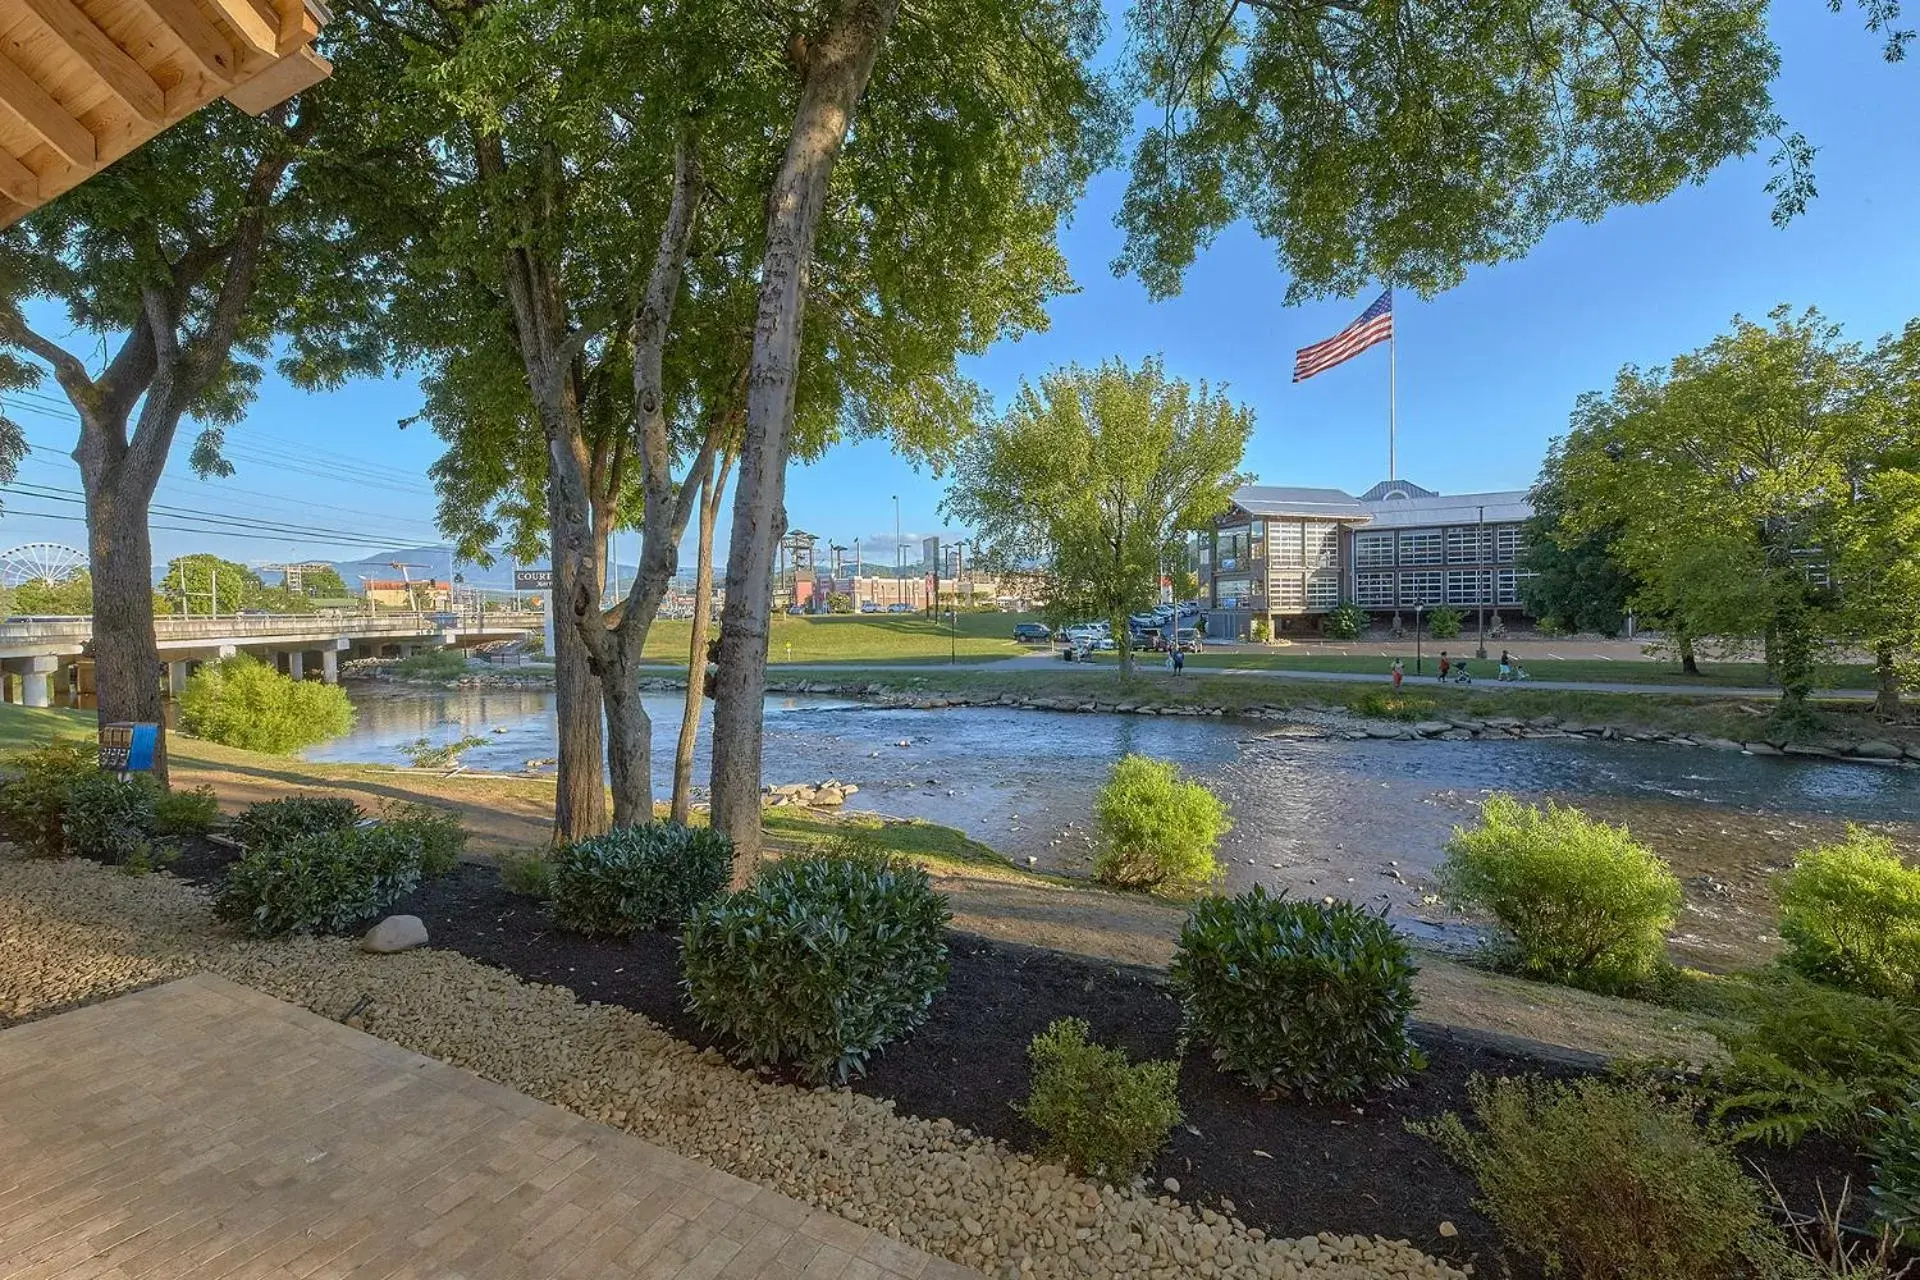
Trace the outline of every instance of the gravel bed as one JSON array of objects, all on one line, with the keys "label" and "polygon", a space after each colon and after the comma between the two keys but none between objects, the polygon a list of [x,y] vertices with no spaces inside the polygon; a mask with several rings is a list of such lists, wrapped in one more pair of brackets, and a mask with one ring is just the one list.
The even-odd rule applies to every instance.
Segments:
[{"label": "gravel bed", "polygon": [[351,940],[298,938],[259,944],[228,935],[213,920],[203,891],[167,875],[132,877],[79,860],[31,861],[0,855],[0,1026],[198,971],[212,971],[656,1143],[995,1276],[1387,1280],[1460,1277],[1464,1274],[1403,1243],[1331,1234],[1281,1241],[1220,1214],[1135,1190],[1098,1187],[951,1123],[899,1115],[890,1102],[844,1090],[808,1090],[762,1080],[674,1037],[640,1014],[616,1006],[579,1003],[567,988],[529,983],[456,954],[431,948],[390,956],[367,956]]}]

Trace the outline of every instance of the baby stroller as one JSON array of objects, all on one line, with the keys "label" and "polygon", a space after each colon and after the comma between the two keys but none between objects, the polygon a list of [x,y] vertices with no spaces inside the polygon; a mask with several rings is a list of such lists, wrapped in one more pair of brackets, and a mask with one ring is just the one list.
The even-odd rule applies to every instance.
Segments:
[{"label": "baby stroller", "polygon": [[1451,669],[1450,677],[1455,684],[1472,684],[1472,675],[1466,662],[1463,660],[1454,663]]}]

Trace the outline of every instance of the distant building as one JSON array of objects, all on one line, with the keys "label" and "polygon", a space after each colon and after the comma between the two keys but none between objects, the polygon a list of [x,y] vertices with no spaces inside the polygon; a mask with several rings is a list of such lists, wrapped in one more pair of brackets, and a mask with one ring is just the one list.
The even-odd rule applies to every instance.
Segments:
[{"label": "distant building", "polygon": [[1318,632],[1322,616],[1350,600],[1381,620],[1398,616],[1410,627],[1414,611],[1444,604],[1465,612],[1486,608],[1489,623],[1504,613],[1511,621],[1522,616],[1517,563],[1531,506],[1523,490],[1445,496],[1404,481],[1380,483],[1357,497],[1338,489],[1244,486],[1234,493],[1231,508],[1199,542],[1199,583],[1210,635],[1239,638],[1248,635],[1255,619],[1266,619],[1274,635]]},{"label": "distant building", "polygon": [[440,611],[449,608],[452,595],[451,583],[444,581],[414,580],[410,582],[402,579],[364,579],[365,596],[374,608],[417,609]]}]

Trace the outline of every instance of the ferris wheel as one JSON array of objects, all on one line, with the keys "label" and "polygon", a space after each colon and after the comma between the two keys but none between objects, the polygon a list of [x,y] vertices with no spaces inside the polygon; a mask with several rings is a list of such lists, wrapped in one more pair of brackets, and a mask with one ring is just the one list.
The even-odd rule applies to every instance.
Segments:
[{"label": "ferris wheel", "polygon": [[17,587],[31,582],[42,581],[52,584],[65,582],[87,568],[88,560],[85,553],[69,546],[47,542],[35,542],[15,547],[0,554],[0,583],[8,587]]}]

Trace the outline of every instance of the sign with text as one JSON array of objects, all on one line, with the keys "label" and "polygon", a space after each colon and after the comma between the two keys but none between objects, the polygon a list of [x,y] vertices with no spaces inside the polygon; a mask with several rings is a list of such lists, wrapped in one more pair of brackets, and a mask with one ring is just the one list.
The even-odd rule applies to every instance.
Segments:
[{"label": "sign with text", "polygon": [[514,569],[514,591],[526,591],[549,590],[553,587],[553,571],[549,568],[518,569]]},{"label": "sign with text", "polygon": [[101,727],[99,731],[99,767],[103,770],[121,773],[148,772],[154,770],[158,739],[158,725],[153,723],[113,723]]}]

